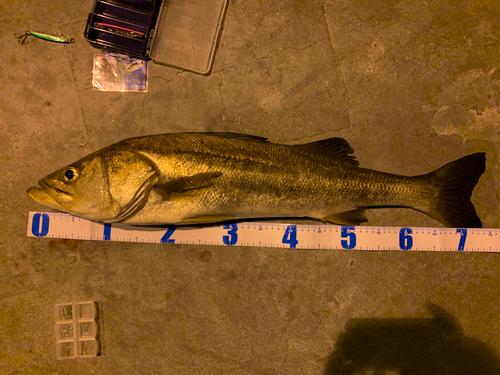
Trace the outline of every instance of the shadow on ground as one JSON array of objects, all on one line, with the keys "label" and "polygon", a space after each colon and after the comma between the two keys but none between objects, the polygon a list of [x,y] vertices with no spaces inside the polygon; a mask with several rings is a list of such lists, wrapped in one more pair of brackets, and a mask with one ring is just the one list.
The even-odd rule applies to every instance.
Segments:
[{"label": "shadow on ground", "polygon": [[450,314],[439,306],[430,303],[426,305],[433,317],[428,319],[353,319],[349,321],[344,332],[340,335],[336,345],[336,349],[329,357],[324,375],[446,375],[485,375],[500,374],[500,359],[497,354],[484,343],[476,339],[465,336],[457,320]]}]

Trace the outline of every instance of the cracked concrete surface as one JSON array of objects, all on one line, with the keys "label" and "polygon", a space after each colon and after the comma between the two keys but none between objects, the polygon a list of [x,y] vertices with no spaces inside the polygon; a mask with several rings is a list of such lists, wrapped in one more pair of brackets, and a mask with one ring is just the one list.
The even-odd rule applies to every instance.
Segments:
[{"label": "cracked concrete surface", "polygon": [[[499,374],[500,336],[498,324],[500,285],[499,262],[495,254],[422,253],[333,251],[300,251],[235,247],[127,244],[26,238],[27,212],[43,209],[27,197],[25,190],[48,173],[111,143],[131,136],[180,131],[232,131],[264,136],[275,142],[302,143],[337,136],[347,138],[362,166],[399,174],[422,174],[469,153],[487,152],[487,169],[476,188],[472,199],[485,227],[499,228],[500,30],[500,4],[495,0],[403,1],[334,0],[230,1],[211,75],[201,76],[149,63],[149,93],[107,93],[92,90],[92,63],[95,50],[82,37],[92,1],[24,1],[0,3],[1,92],[0,107],[2,178],[0,253],[0,374],[329,374],[413,373],[402,368],[410,363],[415,374],[429,374],[423,362],[434,365],[434,373]],[[57,361],[54,348],[53,307],[56,303],[98,300],[100,308],[102,355],[94,359]],[[370,225],[440,226],[434,220],[410,209],[381,209],[368,211]],[[433,358],[396,350],[395,340],[377,355],[371,352],[392,338],[395,332],[403,333],[413,351],[426,345],[421,338],[432,340]],[[13,36],[35,30],[76,38],[75,44],[65,46],[34,39],[22,47]],[[425,302],[436,304],[445,318],[436,318]],[[391,363],[387,350],[396,354],[404,363]],[[436,322],[436,328],[421,333],[422,326]],[[367,350],[367,337],[375,344]]]}]

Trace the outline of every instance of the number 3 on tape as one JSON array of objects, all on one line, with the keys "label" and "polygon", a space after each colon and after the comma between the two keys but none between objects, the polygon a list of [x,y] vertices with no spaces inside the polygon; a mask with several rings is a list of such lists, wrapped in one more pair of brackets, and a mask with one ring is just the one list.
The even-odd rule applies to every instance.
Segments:
[{"label": "number 3 on tape", "polygon": [[223,235],[223,243],[226,245],[230,246],[235,245],[238,239],[238,233],[237,235],[238,225],[236,224],[227,224],[229,225],[224,225],[223,228],[224,229],[228,230],[227,234],[229,235]]}]

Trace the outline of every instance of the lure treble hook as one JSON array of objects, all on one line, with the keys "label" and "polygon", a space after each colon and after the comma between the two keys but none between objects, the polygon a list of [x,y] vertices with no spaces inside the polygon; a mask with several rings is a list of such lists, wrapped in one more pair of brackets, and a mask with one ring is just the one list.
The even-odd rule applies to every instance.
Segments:
[{"label": "lure treble hook", "polygon": [[31,35],[30,31],[26,31],[25,34],[24,34],[19,37],[17,37],[18,41],[19,44],[24,45],[28,44],[30,42],[26,41],[26,40],[29,35]]}]

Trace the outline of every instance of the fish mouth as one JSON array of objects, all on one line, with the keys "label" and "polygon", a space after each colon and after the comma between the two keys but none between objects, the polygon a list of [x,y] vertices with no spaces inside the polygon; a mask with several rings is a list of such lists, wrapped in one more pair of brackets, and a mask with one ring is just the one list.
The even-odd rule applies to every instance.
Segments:
[{"label": "fish mouth", "polygon": [[74,200],[74,196],[56,187],[49,186],[45,181],[41,180],[39,182],[39,187],[30,187],[27,191],[28,196],[34,200],[38,203],[60,210],[63,209],[67,209],[71,207]]},{"label": "fish mouth", "polygon": [[28,196],[36,202],[46,206],[60,210],[62,208],[52,197],[39,187],[32,186],[34,187],[30,187],[27,191]]}]

